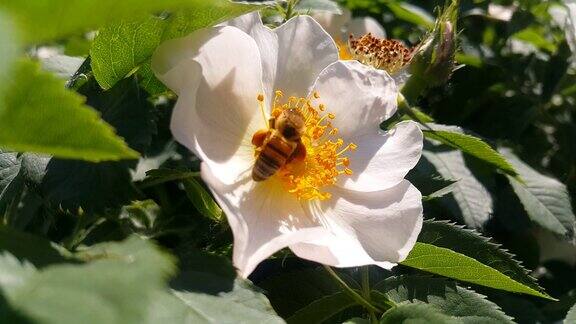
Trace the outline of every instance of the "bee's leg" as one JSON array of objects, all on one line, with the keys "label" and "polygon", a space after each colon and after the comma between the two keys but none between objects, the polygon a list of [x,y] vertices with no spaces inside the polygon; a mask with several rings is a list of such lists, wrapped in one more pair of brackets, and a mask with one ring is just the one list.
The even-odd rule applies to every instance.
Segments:
[{"label": "bee's leg", "polygon": [[260,147],[263,145],[266,138],[269,132],[269,130],[265,129],[263,129],[258,131],[253,135],[252,140],[252,144],[256,146],[256,147]]},{"label": "bee's leg", "polygon": [[269,129],[273,129],[275,128],[275,124],[276,118],[274,117],[272,117],[268,119],[268,125]]},{"label": "bee's leg", "polygon": [[287,163],[292,162],[299,162],[303,161],[306,157],[306,149],[302,141],[298,141],[297,145],[294,151],[290,157],[288,158]]}]

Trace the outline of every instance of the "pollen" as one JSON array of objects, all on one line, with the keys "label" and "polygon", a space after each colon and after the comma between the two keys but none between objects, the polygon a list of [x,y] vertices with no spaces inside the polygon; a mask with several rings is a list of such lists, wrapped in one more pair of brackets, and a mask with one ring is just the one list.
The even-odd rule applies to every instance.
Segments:
[{"label": "pollen", "polygon": [[301,98],[289,97],[287,101],[282,100],[284,96],[282,91],[276,91],[272,109],[272,116],[277,116],[285,109],[299,109],[305,119],[305,132],[301,138],[302,143],[306,150],[305,158],[301,160],[295,159],[281,167],[274,176],[278,178],[287,192],[294,194],[299,200],[325,200],[331,198],[331,194],[325,191],[327,187],[335,185],[341,176],[349,176],[354,173],[350,167],[350,159],[348,155],[358,147],[353,143],[345,143],[343,139],[337,137],[338,129],[332,126],[332,121],[338,119],[334,113],[324,112],[330,108],[319,102],[321,99],[319,94],[315,92],[308,98]]},{"label": "pollen", "polygon": [[392,39],[382,39],[375,37],[370,32],[356,39],[352,34],[349,39],[349,46],[352,57],[365,65],[369,65],[375,68],[384,70],[393,75],[399,71],[411,61],[413,50],[407,47],[400,41]]}]

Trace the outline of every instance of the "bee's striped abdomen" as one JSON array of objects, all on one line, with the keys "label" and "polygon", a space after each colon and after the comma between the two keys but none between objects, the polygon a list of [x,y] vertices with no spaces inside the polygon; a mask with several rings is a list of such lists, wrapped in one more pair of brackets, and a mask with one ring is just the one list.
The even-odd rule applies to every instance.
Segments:
[{"label": "bee's striped abdomen", "polygon": [[280,168],[286,164],[286,162],[293,152],[296,146],[296,144],[285,141],[279,136],[275,134],[272,134],[267,142],[263,146],[261,151],[256,161],[252,171],[252,178],[256,181],[262,181],[267,179],[276,173]]}]

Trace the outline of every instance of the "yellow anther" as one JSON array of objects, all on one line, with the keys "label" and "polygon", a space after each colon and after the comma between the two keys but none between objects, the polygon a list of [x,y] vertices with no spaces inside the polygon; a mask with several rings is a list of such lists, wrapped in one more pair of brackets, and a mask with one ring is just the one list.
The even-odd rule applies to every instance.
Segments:
[{"label": "yellow anther", "polygon": [[258,94],[257,99],[258,101],[263,102],[264,100],[264,95],[262,94]]},{"label": "yellow anther", "polygon": [[[284,92],[277,90],[275,94],[271,115],[273,117],[278,117],[284,109],[293,108],[295,103],[305,117],[305,131],[301,139],[306,151],[306,156],[304,160],[296,161],[287,164],[280,168],[276,175],[282,182],[287,192],[294,194],[299,200],[323,200],[330,199],[331,195],[323,190],[328,186],[335,185],[339,176],[346,176],[352,174],[349,157],[343,155],[347,150],[355,148],[356,144],[345,145],[343,139],[335,137],[339,132],[327,119],[335,119],[336,115],[332,113],[323,113],[326,108],[323,104],[313,104],[310,99],[303,98],[289,97],[287,101],[280,102]],[[317,92],[312,92],[315,99],[320,97]],[[258,100],[263,103],[259,94]]]}]

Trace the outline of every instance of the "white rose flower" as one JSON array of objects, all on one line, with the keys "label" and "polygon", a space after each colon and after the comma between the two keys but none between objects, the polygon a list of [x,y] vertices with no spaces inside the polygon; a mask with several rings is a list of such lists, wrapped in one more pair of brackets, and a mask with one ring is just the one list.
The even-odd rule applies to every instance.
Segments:
[{"label": "white rose flower", "polygon": [[384,28],[373,17],[358,17],[351,20],[351,12],[343,7],[342,14],[338,14],[327,12],[316,12],[311,15],[333,38],[337,45],[340,60],[356,60],[364,64],[387,71],[394,79],[398,85],[403,85],[409,77],[407,67],[412,57],[412,53],[413,49],[405,46],[402,42],[392,39],[386,39],[386,34]]},{"label": "white rose flower", "polygon": [[[338,53],[334,41],[310,16],[299,16],[272,30],[263,25],[258,14],[248,14],[222,25],[197,31],[186,37],[165,42],[153,55],[152,67],[158,77],[178,95],[171,122],[171,129],[175,138],[202,159],[201,175],[226,214],[234,236],[233,262],[242,276],[247,277],[259,263],[281,249],[288,247],[299,257],[337,267],[347,267],[375,264],[388,269],[403,260],[414,245],[422,225],[421,193],[404,178],[420,158],[423,142],[420,128],[414,122],[400,122],[393,130],[386,132],[379,129],[380,123],[395,113],[398,88],[386,71],[377,70],[354,61],[338,61]],[[262,157],[263,147],[252,144],[253,136],[268,127],[267,119],[287,109],[299,111],[305,119],[305,130],[301,140],[306,153],[304,157],[288,162],[266,181],[255,181],[251,175],[256,159]]]},{"label": "white rose flower", "polygon": [[341,8],[342,14],[338,14],[325,11],[320,11],[312,13],[312,17],[330,34],[337,43],[341,41],[344,45],[347,40],[350,33],[357,37],[370,33],[374,36],[380,38],[386,38],[386,31],[378,21],[371,17],[358,17],[352,18],[351,12],[345,8]]}]

